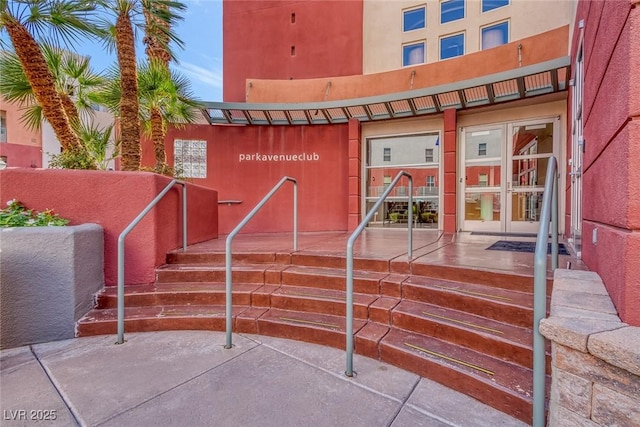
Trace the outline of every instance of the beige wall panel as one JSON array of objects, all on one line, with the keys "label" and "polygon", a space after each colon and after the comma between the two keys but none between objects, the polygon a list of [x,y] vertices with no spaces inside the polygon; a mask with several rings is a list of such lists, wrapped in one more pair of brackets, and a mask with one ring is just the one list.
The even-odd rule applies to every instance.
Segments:
[{"label": "beige wall panel", "polygon": [[[439,61],[439,37],[461,33],[465,33],[465,53],[471,53],[480,50],[480,33],[482,27],[509,20],[509,42],[521,39],[572,23],[575,12],[575,0],[552,1],[548,0],[512,0],[510,5],[487,12],[481,13],[481,0],[465,0],[465,18],[440,25],[440,0],[417,1],[395,0],[364,0],[363,46],[363,74],[370,74],[402,68],[402,44],[426,40],[426,63]],[[402,30],[402,11],[426,4],[427,11],[426,28],[405,33]]]}]

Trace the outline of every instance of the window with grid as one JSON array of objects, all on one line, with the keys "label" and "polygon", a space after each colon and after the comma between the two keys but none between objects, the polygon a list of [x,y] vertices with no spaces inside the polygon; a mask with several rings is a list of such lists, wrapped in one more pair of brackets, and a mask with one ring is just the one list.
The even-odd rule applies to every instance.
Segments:
[{"label": "window with grid", "polygon": [[174,142],[174,160],[175,168],[178,173],[186,178],[207,178],[207,145],[206,141],[200,140],[186,140],[176,139]]},{"label": "window with grid", "polygon": [[389,147],[385,147],[383,150],[383,161],[388,162],[392,161],[391,160],[391,148]]},{"label": "window with grid", "polygon": [[434,149],[432,148],[428,148],[426,149],[425,150],[425,162],[427,163],[434,162]]},{"label": "window with grid", "polygon": [[431,175],[426,177],[426,187],[430,189],[434,189],[435,187],[435,176],[434,176]]},{"label": "window with grid", "polygon": [[485,143],[479,143],[478,146],[478,156],[486,156],[487,154],[487,144]]}]

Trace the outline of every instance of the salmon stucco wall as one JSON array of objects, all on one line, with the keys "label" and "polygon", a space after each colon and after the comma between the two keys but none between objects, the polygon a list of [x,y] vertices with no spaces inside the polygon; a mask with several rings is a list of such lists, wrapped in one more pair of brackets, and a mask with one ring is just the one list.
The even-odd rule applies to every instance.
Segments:
[{"label": "salmon stucco wall", "polygon": [[[622,320],[633,325],[640,325],[640,204],[640,92],[640,4],[636,1],[581,1],[578,6],[576,21],[584,20],[584,104],[583,111],[585,147],[583,171],[583,258],[588,267],[600,274]],[[574,61],[578,45],[573,46]]]},{"label": "salmon stucco wall", "polygon": [[[347,230],[348,212],[348,124],[339,125],[305,126],[227,126],[193,125],[177,130],[169,130],[166,140],[169,164],[173,164],[174,139],[191,140],[202,140],[207,142],[207,178],[191,180],[195,183],[218,190],[220,202],[219,209],[219,227],[222,234],[229,233],[285,175],[298,180],[298,223],[299,231]],[[286,232],[292,230],[293,212],[291,184],[285,184],[244,228],[242,232]]]},{"label": "salmon stucco wall", "polygon": [[[171,180],[167,177],[145,172],[120,172],[10,168],[0,172],[0,202],[4,207],[9,200],[16,199],[30,209],[41,211],[51,208],[62,217],[70,220],[72,225],[95,222],[104,228],[104,269],[106,285],[115,285],[117,281],[117,243],[119,235]],[[175,186],[147,215],[125,239],[125,284],[146,284],[155,281],[155,267],[164,264],[167,251],[182,246],[182,210],[180,186]],[[217,238],[217,191],[190,184],[187,191],[188,199],[188,244]]]}]

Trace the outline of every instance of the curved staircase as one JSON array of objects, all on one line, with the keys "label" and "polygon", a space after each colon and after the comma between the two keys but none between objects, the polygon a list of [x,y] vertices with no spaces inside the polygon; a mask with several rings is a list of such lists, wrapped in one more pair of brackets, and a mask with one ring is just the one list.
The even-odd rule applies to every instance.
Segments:
[{"label": "curved staircase", "polygon": [[[526,422],[530,422],[532,410],[532,277],[475,269],[360,258],[355,260],[354,307],[355,352],[395,365],[446,385]],[[345,347],[345,256],[308,253],[258,252],[236,254],[233,258],[233,331],[238,332],[283,337],[341,348]],[[225,327],[225,280],[224,253],[172,251],[167,256],[167,265],[157,268],[155,284],[125,287],[125,328],[127,332],[199,329],[224,331]],[[96,298],[96,307],[77,323],[77,336],[116,334],[116,288],[107,286]]]}]

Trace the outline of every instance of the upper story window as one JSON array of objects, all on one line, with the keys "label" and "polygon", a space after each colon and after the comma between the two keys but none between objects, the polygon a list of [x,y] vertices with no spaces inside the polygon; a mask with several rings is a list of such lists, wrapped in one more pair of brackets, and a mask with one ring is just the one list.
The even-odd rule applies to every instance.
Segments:
[{"label": "upper story window", "polygon": [[454,57],[464,55],[464,33],[454,35],[440,38],[440,59],[446,59]]},{"label": "upper story window", "polygon": [[440,23],[442,24],[465,18],[465,0],[447,0],[440,3]]},{"label": "upper story window", "polygon": [[426,149],[425,150],[425,162],[428,163],[434,162],[434,149],[432,148],[428,148]]},{"label": "upper story window", "polygon": [[392,161],[391,160],[391,148],[389,147],[384,147],[383,150],[383,161],[388,162]]},{"label": "upper story window", "polygon": [[420,42],[416,43],[408,44],[403,46],[403,54],[402,65],[407,66],[419,64],[423,64],[425,61],[425,42]]},{"label": "upper story window", "polygon": [[481,36],[482,50],[484,50],[499,46],[505,44],[509,42],[509,25],[508,20],[497,24],[488,26],[481,29]]},{"label": "upper story window", "polygon": [[7,141],[7,137],[6,118],[6,113],[4,110],[0,110],[0,143],[8,142]]},{"label": "upper story window", "polygon": [[495,9],[505,6],[509,5],[509,0],[482,0],[482,12],[486,12]]},{"label": "upper story window", "polygon": [[478,146],[478,156],[486,156],[487,154],[487,143],[479,143]]},{"label": "upper story window", "polygon": [[176,170],[181,172],[181,175],[187,178],[207,178],[207,142],[202,140],[186,140],[176,139],[174,142],[174,161]]},{"label": "upper story window", "polygon": [[426,8],[427,7],[423,6],[418,8],[403,11],[403,31],[405,32],[412,31],[418,29],[422,29],[426,27]]}]

